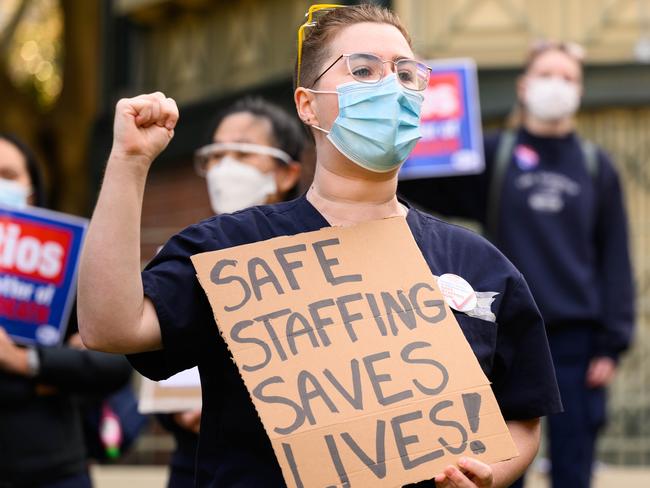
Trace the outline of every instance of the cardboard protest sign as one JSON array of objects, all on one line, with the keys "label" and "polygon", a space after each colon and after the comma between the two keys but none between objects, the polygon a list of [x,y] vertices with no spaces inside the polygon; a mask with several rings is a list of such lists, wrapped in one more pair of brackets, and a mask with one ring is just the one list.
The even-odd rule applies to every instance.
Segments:
[{"label": "cardboard protest sign", "polygon": [[229,347],[274,448],[288,487],[365,486],[392,487],[431,478],[460,455],[470,455],[490,463],[518,455],[488,382],[416,244],[404,218],[393,218],[346,228],[331,228],[192,256],[200,283],[206,292],[220,330]]},{"label": "cardboard protest sign", "polygon": [[88,220],[34,207],[19,209],[0,206],[0,323],[16,343],[31,344],[56,345],[63,339],[75,295],[77,264]]},{"label": "cardboard protest sign", "polygon": [[176,374],[165,380],[157,382],[142,377],[139,394],[138,411],[143,414],[176,412],[188,410],[199,410],[202,406],[202,396],[200,379],[198,368],[194,367]]},{"label": "cardboard protest sign", "polygon": [[485,169],[476,68],[474,61],[470,59],[451,59],[449,60],[434,60],[425,62],[432,68],[429,84],[424,93],[424,100],[421,112],[421,129],[422,137],[400,170],[399,176],[401,180],[431,177],[481,173]]}]

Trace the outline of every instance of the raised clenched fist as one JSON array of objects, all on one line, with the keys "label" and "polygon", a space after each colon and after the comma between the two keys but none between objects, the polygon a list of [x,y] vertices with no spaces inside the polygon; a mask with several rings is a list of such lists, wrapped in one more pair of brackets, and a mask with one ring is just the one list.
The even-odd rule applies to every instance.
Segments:
[{"label": "raised clenched fist", "polygon": [[179,116],[177,106],[174,100],[159,92],[128,99],[121,99],[116,106],[114,126],[113,155],[134,159],[147,167],[167,146],[174,134],[174,130]]}]

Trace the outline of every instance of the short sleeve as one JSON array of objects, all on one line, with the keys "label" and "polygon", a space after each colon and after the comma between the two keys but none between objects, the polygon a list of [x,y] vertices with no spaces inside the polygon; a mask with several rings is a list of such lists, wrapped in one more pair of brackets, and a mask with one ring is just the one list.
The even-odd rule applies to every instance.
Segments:
[{"label": "short sleeve", "polygon": [[498,327],[496,352],[492,377],[493,389],[505,420],[524,420],[561,412],[562,406],[543,320],[523,276],[518,277],[510,279],[500,306],[497,321]]},{"label": "short sleeve", "polygon": [[196,277],[196,273],[190,258],[195,254],[219,248],[218,244],[204,227],[198,225],[190,227],[173,237],[169,241],[145,269],[142,274],[144,295],[152,301],[160,324],[163,350],[130,355],[129,360],[136,370],[154,380],[160,380],[196,365],[205,345],[218,340],[218,333],[207,298]]}]

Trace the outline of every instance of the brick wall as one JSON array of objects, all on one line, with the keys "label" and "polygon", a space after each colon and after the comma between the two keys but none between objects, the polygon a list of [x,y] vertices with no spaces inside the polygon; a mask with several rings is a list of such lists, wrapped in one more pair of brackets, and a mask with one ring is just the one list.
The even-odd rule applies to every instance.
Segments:
[{"label": "brick wall", "polygon": [[143,264],[150,260],[154,255],[158,247],[162,245],[174,234],[186,227],[212,215],[204,179],[196,175],[191,162],[185,161],[162,168],[156,168],[155,163],[149,176],[145,191],[143,205],[141,247]]}]

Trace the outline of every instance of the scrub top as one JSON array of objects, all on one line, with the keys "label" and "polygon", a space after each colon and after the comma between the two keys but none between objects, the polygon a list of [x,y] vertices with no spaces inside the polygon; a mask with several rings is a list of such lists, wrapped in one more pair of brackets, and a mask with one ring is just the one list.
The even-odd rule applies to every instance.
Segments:
[{"label": "scrub top", "polygon": [[[154,304],[161,327],[163,350],[129,356],[138,372],[154,380],[160,380],[184,369],[198,365],[202,381],[203,406],[197,464],[197,486],[224,486],[269,487],[284,486],[284,481],[269,440],[224,341],[218,331],[208,300],[197,279],[190,257],[194,254],[316,230],[330,226],[324,217],[303,196],[293,201],[251,208],[232,214],[213,217],[186,229],[172,238],[143,272],[144,293]],[[447,273],[459,275],[471,284],[483,305],[483,312],[474,316],[454,311],[455,316],[489,380],[505,420],[523,420],[556,413],[562,409],[543,322],[528,287],[521,274],[492,244],[471,231],[442,221],[412,208],[407,213],[407,223],[433,275],[438,276]]]}]

